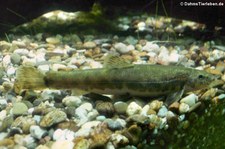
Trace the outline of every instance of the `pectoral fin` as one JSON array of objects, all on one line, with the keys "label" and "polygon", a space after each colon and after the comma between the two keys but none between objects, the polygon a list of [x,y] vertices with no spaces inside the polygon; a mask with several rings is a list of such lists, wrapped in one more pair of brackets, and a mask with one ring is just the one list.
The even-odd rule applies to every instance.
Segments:
[{"label": "pectoral fin", "polygon": [[184,92],[184,87],[183,89],[177,92],[169,94],[166,99],[166,100],[165,104],[168,105],[172,104],[172,103],[180,100]]}]

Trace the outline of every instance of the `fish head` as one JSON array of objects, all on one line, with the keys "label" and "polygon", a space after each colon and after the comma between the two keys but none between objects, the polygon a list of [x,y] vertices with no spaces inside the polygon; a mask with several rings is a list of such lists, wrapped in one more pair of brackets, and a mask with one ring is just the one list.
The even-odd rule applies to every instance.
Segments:
[{"label": "fish head", "polygon": [[197,70],[193,70],[193,71],[189,76],[189,78],[187,82],[185,87],[187,91],[192,91],[196,90],[203,89],[207,88],[212,87],[213,82],[217,81],[217,79],[221,76],[217,75],[211,74],[205,71]]}]

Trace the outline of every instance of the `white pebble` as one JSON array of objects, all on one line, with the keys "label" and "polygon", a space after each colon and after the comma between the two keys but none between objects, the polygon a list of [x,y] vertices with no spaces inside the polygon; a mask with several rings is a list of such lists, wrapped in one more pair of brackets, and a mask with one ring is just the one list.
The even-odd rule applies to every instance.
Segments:
[{"label": "white pebble", "polygon": [[91,103],[86,103],[82,104],[79,108],[82,108],[88,111],[92,111],[93,107]]},{"label": "white pebble", "polygon": [[188,112],[190,107],[189,106],[189,105],[185,103],[181,103],[179,106],[179,112],[182,113],[187,113]]},{"label": "white pebble", "polygon": [[90,121],[96,118],[99,114],[97,110],[95,109],[93,110],[87,114],[87,117],[89,121]]},{"label": "white pebble", "polygon": [[180,55],[177,53],[171,53],[169,56],[169,60],[168,58],[169,63],[177,63],[179,60]]},{"label": "white pebble", "polygon": [[127,53],[131,50],[127,48],[127,44],[126,46],[125,44],[120,42],[121,43],[116,43],[114,46],[114,47],[118,52],[122,54]]},{"label": "white pebble", "polygon": [[113,146],[112,142],[108,142],[106,145],[106,149],[115,149],[114,144]]},{"label": "white pebble", "polygon": [[158,45],[151,42],[148,42],[144,45],[146,46],[143,46],[142,50],[144,51],[157,53],[161,50],[160,49]]},{"label": "white pebble", "polygon": [[11,64],[11,56],[9,55],[7,55],[3,57],[2,62],[4,67],[9,66],[7,65]]},{"label": "white pebble", "polygon": [[7,111],[6,110],[2,110],[0,113],[0,121],[3,121],[5,118],[7,114]]},{"label": "white pebble", "polygon": [[62,140],[67,140],[72,141],[74,139],[75,133],[72,131],[67,129],[61,130],[63,129],[57,129],[53,134],[53,140],[57,140],[55,141]]},{"label": "white pebble", "polygon": [[149,111],[150,107],[149,105],[145,105],[142,109],[140,113],[142,115],[147,116],[147,112]]},{"label": "white pebble", "polygon": [[75,144],[71,141],[67,140],[60,140],[55,142],[54,142],[51,147],[51,149],[73,149],[74,145]]},{"label": "white pebble", "polygon": [[46,130],[41,128],[41,127],[36,125],[32,125],[30,128],[30,132],[31,136],[37,139],[41,139],[46,132],[47,134],[47,131]]},{"label": "white pebble", "polygon": [[99,121],[92,121],[88,122],[85,122],[87,123],[83,124],[81,128],[75,133],[75,137],[77,137],[81,136],[85,137],[89,136],[89,135],[91,131],[92,130],[102,122]]},{"label": "white pebble", "polygon": [[46,37],[46,42],[52,44],[56,44],[60,43],[60,39],[55,37],[48,37],[47,39]]},{"label": "white pebble", "polygon": [[146,25],[145,22],[139,22],[137,25],[138,30],[140,31],[144,31],[146,29]]},{"label": "white pebble", "polygon": [[141,106],[140,106],[135,102],[131,102],[128,106],[126,112],[129,116],[136,114],[137,114],[142,110]]},{"label": "white pebble", "polygon": [[72,106],[76,107],[80,106],[82,102],[80,98],[81,97],[75,96],[65,96],[67,97],[63,98],[62,103],[66,105],[67,106]]},{"label": "white pebble", "polygon": [[39,65],[38,68],[40,70],[44,73],[50,70],[50,66],[48,65]]},{"label": "white pebble", "polygon": [[197,97],[195,94],[191,94],[185,97],[180,100],[180,103],[185,103],[189,105],[190,107],[194,105],[198,99],[198,95]]},{"label": "white pebble", "polygon": [[58,71],[60,69],[66,69],[66,66],[62,64],[53,64],[52,67],[53,72],[54,71]]},{"label": "white pebble", "polygon": [[27,56],[29,54],[29,50],[21,48],[19,49],[17,49],[13,52],[16,53],[22,56],[23,54],[23,56]]},{"label": "white pebble", "polygon": [[7,69],[7,75],[10,76],[14,75],[16,71],[14,67],[11,67]]}]

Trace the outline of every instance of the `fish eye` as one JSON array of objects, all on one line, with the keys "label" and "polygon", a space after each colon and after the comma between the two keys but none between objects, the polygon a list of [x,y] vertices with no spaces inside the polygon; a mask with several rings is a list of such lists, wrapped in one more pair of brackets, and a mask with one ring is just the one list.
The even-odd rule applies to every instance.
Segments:
[{"label": "fish eye", "polygon": [[199,79],[203,79],[205,77],[203,75],[199,75],[198,77]]}]

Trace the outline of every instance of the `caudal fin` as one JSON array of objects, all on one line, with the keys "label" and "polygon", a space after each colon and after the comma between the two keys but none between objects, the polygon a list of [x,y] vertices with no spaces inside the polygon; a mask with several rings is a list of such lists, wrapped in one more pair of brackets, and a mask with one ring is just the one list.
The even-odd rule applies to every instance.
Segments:
[{"label": "caudal fin", "polygon": [[18,93],[23,89],[39,89],[46,88],[45,82],[44,79],[44,74],[42,73],[37,69],[31,66],[21,66],[17,69],[16,74],[16,79],[14,85],[14,89],[16,93]]}]

